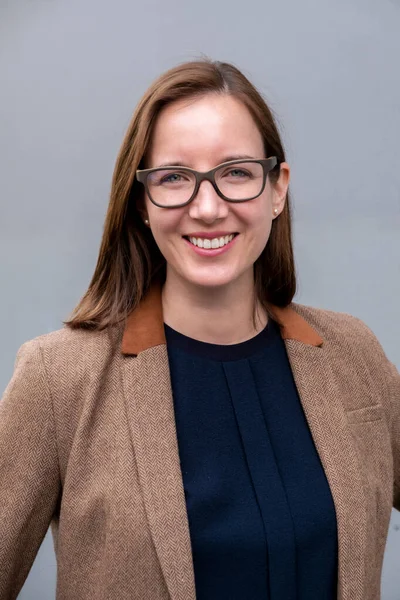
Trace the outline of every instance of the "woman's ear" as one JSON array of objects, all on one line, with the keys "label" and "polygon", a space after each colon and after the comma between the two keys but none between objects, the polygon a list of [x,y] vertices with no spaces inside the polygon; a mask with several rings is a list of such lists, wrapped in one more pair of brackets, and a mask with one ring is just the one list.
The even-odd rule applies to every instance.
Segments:
[{"label": "woman's ear", "polygon": [[136,202],[136,208],[143,222],[147,225],[149,225],[149,220],[144,198],[143,195],[140,195]]},{"label": "woman's ear", "polygon": [[272,201],[273,217],[275,218],[283,211],[288,190],[290,178],[290,166],[285,162],[280,163],[280,171],[278,180],[273,184],[273,197]]},{"label": "woman's ear", "polygon": [[146,208],[138,207],[138,212],[141,218],[145,223],[147,219],[148,221],[148,215],[146,210],[144,209]]}]

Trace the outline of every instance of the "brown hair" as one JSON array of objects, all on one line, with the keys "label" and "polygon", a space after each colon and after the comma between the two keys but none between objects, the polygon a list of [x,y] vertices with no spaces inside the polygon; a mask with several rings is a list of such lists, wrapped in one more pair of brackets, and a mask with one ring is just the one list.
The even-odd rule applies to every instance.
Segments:
[{"label": "brown hair", "polygon": [[[148,149],[155,121],[162,108],[175,101],[211,93],[229,94],[243,102],[253,117],[264,140],[265,156],[277,156],[278,166],[268,174],[272,183],[279,178],[279,163],[286,161],[281,139],[271,111],[260,94],[244,75],[232,64],[205,59],[187,62],[165,72],[151,85],[140,101],[133,115],[118,155],[114,171],[109,204],[96,268],[88,289],[68,320],[64,323],[72,328],[82,328],[101,329],[124,321],[129,313],[138,306],[154,279],[165,279],[165,260],[158,248],[150,231],[143,223],[138,211],[138,200],[143,199],[143,187],[135,178],[136,169],[143,167],[143,159]],[[296,290],[296,280],[291,235],[291,218],[290,199],[288,194],[283,212],[273,221],[269,241],[254,266],[256,296],[270,315],[268,304],[284,307],[291,303]]]}]

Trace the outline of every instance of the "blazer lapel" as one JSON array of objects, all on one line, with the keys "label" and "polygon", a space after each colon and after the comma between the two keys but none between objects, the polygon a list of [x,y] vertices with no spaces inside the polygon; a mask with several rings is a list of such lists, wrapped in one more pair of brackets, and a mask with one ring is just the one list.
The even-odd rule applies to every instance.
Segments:
[{"label": "blazer lapel", "polygon": [[285,339],[286,346],[295,381],[306,417],[318,452],[328,480],[335,505],[338,528],[338,552],[339,556],[338,575],[338,597],[342,600],[363,600],[364,592],[361,588],[364,577],[364,558],[366,554],[366,506],[363,485],[354,448],[341,401],[341,395],[324,348],[310,345],[291,339]]},{"label": "blazer lapel", "polygon": [[123,358],[123,370],[124,392],[128,417],[149,526],[171,600],[195,600],[195,587],[189,531],[178,449],[167,353],[165,345],[158,345],[142,352],[136,357],[128,356]]}]

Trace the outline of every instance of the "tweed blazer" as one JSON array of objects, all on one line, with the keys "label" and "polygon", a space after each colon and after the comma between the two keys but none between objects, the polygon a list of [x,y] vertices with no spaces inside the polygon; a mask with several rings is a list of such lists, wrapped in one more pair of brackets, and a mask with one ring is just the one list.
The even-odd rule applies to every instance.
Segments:
[{"label": "tweed blazer", "polygon": [[[124,325],[97,332],[64,328],[25,343],[18,352],[14,373],[0,404],[0,600],[16,599],[45,534],[51,523],[57,559],[57,600],[196,600],[189,530],[178,451],[170,378],[159,290],[153,289]],[[400,510],[400,377],[373,334],[362,322],[348,315],[293,304],[285,309],[275,309],[304,411],[333,495],[338,525],[338,599],[343,600],[378,600],[384,549],[392,506]]]}]

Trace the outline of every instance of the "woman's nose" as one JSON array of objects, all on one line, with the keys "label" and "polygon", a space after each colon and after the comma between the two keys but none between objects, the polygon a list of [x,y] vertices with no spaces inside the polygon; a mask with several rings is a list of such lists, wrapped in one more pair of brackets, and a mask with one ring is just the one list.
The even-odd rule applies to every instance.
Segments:
[{"label": "woman's nose", "polygon": [[226,216],[229,210],[226,202],[218,195],[211,182],[207,181],[202,181],[195,197],[189,206],[189,215],[194,219],[199,219],[208,222],[212,222],[215,220],[220,219]]}]

